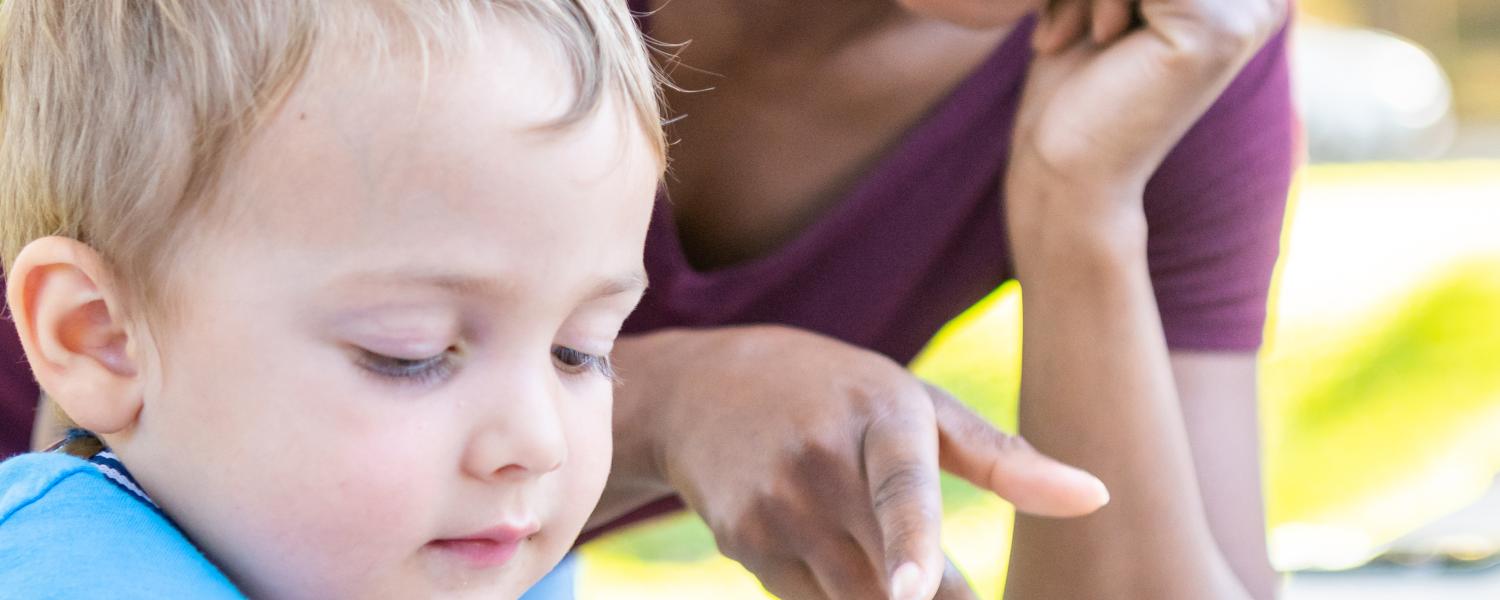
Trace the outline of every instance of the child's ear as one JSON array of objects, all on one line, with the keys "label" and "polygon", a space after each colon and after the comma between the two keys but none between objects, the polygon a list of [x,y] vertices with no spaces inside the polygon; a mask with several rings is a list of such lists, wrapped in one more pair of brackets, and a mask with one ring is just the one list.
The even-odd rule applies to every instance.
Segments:
[{"label": "child's ear", "polygon": [[133,426],[142,404],[142,385],[129,334],[131,329],[122,319],[124,313],[107,267],[96,251],[76,240],[60,237],[47,237],[33,241],[22,250],[8,274],[7,298],[25,353],[40,386],[77,425],[99,434],[119,433]]}]

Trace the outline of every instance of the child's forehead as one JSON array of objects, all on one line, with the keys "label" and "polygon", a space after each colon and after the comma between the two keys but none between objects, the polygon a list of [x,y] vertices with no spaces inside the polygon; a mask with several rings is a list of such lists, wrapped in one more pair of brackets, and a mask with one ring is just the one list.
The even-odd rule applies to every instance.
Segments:
[{"label": "child's forehead", "polygon": [[[390,188],[417,182],[430,193],[480,183],[465,179],[476,174],[515,174],[519,167],[536,168],[571,152],[578,161],[588,162],[590,156],[577,156],[578,145],[602,146],[599,133],[629,133],[628,128],[612,126],[602,130],[586,122],[562,131],[542,128],[566,110],[573,89],[556,57],[502,40],[472,54],[448,57],[423,66],[392,59],[368,71],[340,72],[329,65],[311,70],[268,120],[264,121],[226,177],[229,184],[254,189],[294,177],[303,186],[359,191],[368,200],[379,200],[383,193],[417,193]],[[619,126],[623,120],[620,111],[600,109],[588,121],[607,121]],[[606,135],[614,145],[629,144],[628,135]]]},{"label": "child's forehead", "polygon": [[267,284],[285,288],[267,294],[349,304],[397,293],[402,297],[443,303],[456,298],[491,306],[542,305],[563,309],[600,279],[627,280],[640,271],[641,253],[654,190],[653,169],[644,167],[601,178],[567,178],[533,166],[506,174],[478,165],[426,168],[417,163],[371,178],[352,162],[306,161],[307,166],[285,178],[269,177],[257,187],[265,201],[226,228],[208,229],[205,241],[218,247],[200,262],[188,262],[188,272],[215,271],[204,279],[225,279],[218,289],[231,296],[244,292],[259,294]]},{"label": "child's forehead", "polygon": [[563,130],[538,130],[535,119],[515,116],[542,113],[543,101],[504,94],[513,80],[502,72],[486,80],[487,68],[453,70],[425,81],[389,81],[357,95],[335,86],[308,85],[294,94],[225,173],[224,198],[230,222],[255,231],[261,238],[315,248],[334,255],[360,247],[380,258],[430,250],[451,255],[527,252],[542,260],[555,248],[608,246],[608,232],[630,227],[648,213],[658,172],[648,142],[623,111],[609,102],[585,120]]},{"label": "child's forehead", "polygon": [[[607,97],[593,114],[563,129],[542,129],[568,108],[574,86],[557,56],[530,50],[503,39],[471,55],[449,57],[420,69],[417,64],[394,62],[369,72],[340,73],[327,65],[312,70],[252,137],[239,158],[227,165],[221,189],[230,236],[255,248],[246,260],[274,257],[294,262],[316,254],[325,265],[348,272],[416,263],[429,267],[472,260],[475,268],[572,269],[565,261],[576,257],[584,268],[602,262],[595,255],[614,253],[640,260],[638,237],[642,239],[659,169],[649,142],[619,98]],[[529,265],[505,267],[524,257]]]},{"label": "child's forehead", "polygon": [[375,53],[358,44],[326,43],[313,56],[306,71],[285,102],[288,109],[300,116],[317,113],[324,117],[378,130],[399,130],[404,126],[431,126],[436,123],[480,119],[508,123],[518,130],[543,126],[564,115],[578,91],[565,57],[549,48],[556,44],[515,23],[496,22],[478,30],[475,43],[439,52],[404,47]]}]

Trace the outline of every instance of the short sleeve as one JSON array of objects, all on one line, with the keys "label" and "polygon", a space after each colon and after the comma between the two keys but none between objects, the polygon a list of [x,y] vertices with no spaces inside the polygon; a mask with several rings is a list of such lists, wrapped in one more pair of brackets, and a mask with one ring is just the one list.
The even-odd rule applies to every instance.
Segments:
[{"label": "short sleeve", "polygon": [[1280,233],[1293,172],[1300,156],[1298,123],[1291,102],[1286,32],[1284,28],[1252,59],[1222,95],[1171,152],[1147,185],[1144,201],[1149,230],[1148,249],[1151,275],[1168,345],[1174,349],[1209,350],[1256,350],[1262,342],[1271,277],[1280,247]]}]

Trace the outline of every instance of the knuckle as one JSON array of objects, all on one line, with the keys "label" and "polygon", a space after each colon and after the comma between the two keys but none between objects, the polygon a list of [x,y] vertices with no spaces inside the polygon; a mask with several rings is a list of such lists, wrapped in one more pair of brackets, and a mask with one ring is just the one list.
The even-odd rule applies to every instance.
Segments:
[{"label": "knuckle", "polygon": [[811,546],[806,558],[810,565],[838,589],[846,589],[853,586],[862,579],[866,568],[862,568],[861,564],[868,564],[868,560],[858,548],[837,535],[822,535],[817,543]]},{"label": "knuckle", "polygon": [[749,567],[765,563],[775,552],[776,546],[769,543],[770,537],[762,528],[748,528],[739,530],[724,530],[714,529],[714,538],[715,544],[722,555]]},{"label": "knuckle", "polygon": [[1256,36],[1254,29],[1244,18],[1220,19],[1203,34],[1202,38],[1198,40],[1197,50],[1212,62],[1230,62],[1246,54]]},{"label": "knuckle", "polygon": [[1026,439],[1019,435],[1015,435],[1003,432],[996,429],[991,429],[992,439],[1001,452],[1007,454],[1036,453],[1035,449]]},{"label": "knuckle", "polygon": [[935,408],[927,389],[920,381],[902,369],[896,376],[887,379],[877,386],[872,386],[865,395],[873,418],[883,425],[902,429],[931,428],[936,415]]},{"label": "knuckle", "polygon": [[874,583],[874,579],[871,575],[869,567],[862,567],[851,561],[846,560],[839,562],[837,566],[824,567],[823,576],[827,591],[835,598],[878,598],[880,593],[879,589]]},{"label": "knuckle", "polygon": [[859,477],[856,433],[851,431],[837,431],[816,435],[801,446],[795,454],[794,462],[788,464],[776,482],[767,484],[771,493],[785,505],[777,508],[812,517],[825,516],[819,513],[837,512],[837,499],[862,491],[865,487],[864,480]]},{"label": "knuckle", "polygon": [[1272,7],[1267,0],[1258,0],[1253,2],[1247,2],[1201,15],[1194,27],[1178,29],[1172,36],[1176,50],[1173,68],[1186,67],[1206,67],[1216,70],[1229,66],[1236,66],[1261,46],[1277,25]]},{"label": "knuckle", "polygon": [[850,347],[851,357],[857,359],[849,366],[859,379],[868,380],[877,384],[888,382],[904,373],[905,369],[901,364],[882,354],[865,348],[857,347]]},{"label": "knuckle", "polygon": [[1210,38],[1207,48],[1214,55],[1229,58],[1238,58],[1255,51],[1263,44],[1278,27],[1284,17],[1285,6],[1282,0],[1260,0],[1238,4],[1238,9],[1210,20],[1207,32]]},{"label": "knuckle", "polygon": [[900,464],[874,486],[871,495],[873,508],[877,514],[900,510],[925,510],[924,503],[919,501],[922,491],[931,481],[930,476],[920,463],[912,462]]},{"label": "knuckle", "polygon": [[1011,441],[1013,437],[1001,431],[978,415],[972,415],[972,418],[966,418],[953,425],[955,429],[954,433],[969,439],[983,442],[1003,450],[1010,449]]},{"label": "knuckle", "polygon": [[1006,453],[1029,449],[1029,445],[1018,436],[1005,432],[984,417],[963,406],[957,406],[943,410],[950,411],[946,417],[939,420],[945,437],[957,440],[966,445],[972,444],[985,450]]},{"label": "knuckle", "polygon": [[704,517],[713,534],[715,543],[723,555],[744,564],[760,564],[773,557],[783,554],[788,546],[779,542],[783,537],[780,532],[789,528],[786,520],[798,518],[791,511],[786,509],[780,501],[769,498],[758,499],[743,513],[732,519]]}]

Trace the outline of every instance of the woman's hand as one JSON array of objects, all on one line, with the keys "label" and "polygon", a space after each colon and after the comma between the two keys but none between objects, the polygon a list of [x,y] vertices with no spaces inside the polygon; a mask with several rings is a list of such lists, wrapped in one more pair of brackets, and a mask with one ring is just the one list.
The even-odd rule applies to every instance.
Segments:
[{"label": "woman's hand", "polygon": [[1140,191],[1170,149],[1214,101],[1253,54],[1285,21],[1286,0],[1053,0],[1038,26],[1033,41],[1038,53],[1032,67],[1017,124],[1011,179],[1018,180],[1046,179],[1071,185]]},{"label": "woman's hand", "polygon": [[[946,562],[939,545],[940,516],[939,466],[1016,503],[1017,509],[1046,517],[1089,514],[1108,500],[1102,484],[1095,477],[1042,456],[1020,439],[1000,432],[945,393],[920,382],[904,368],[882,356],[826,337],[782,327],[759,326],[691,331],[666,331],[624,340],[615,354],[626,383],[618,398],[616,469],[610,487],[650,489],[649,479],[664,481],[707,521],[723,553],[747,566],[771,592],[786,598],[970,598],[973,594]],[[618,495],[607,492],[600,511],[618,513]]]}]

